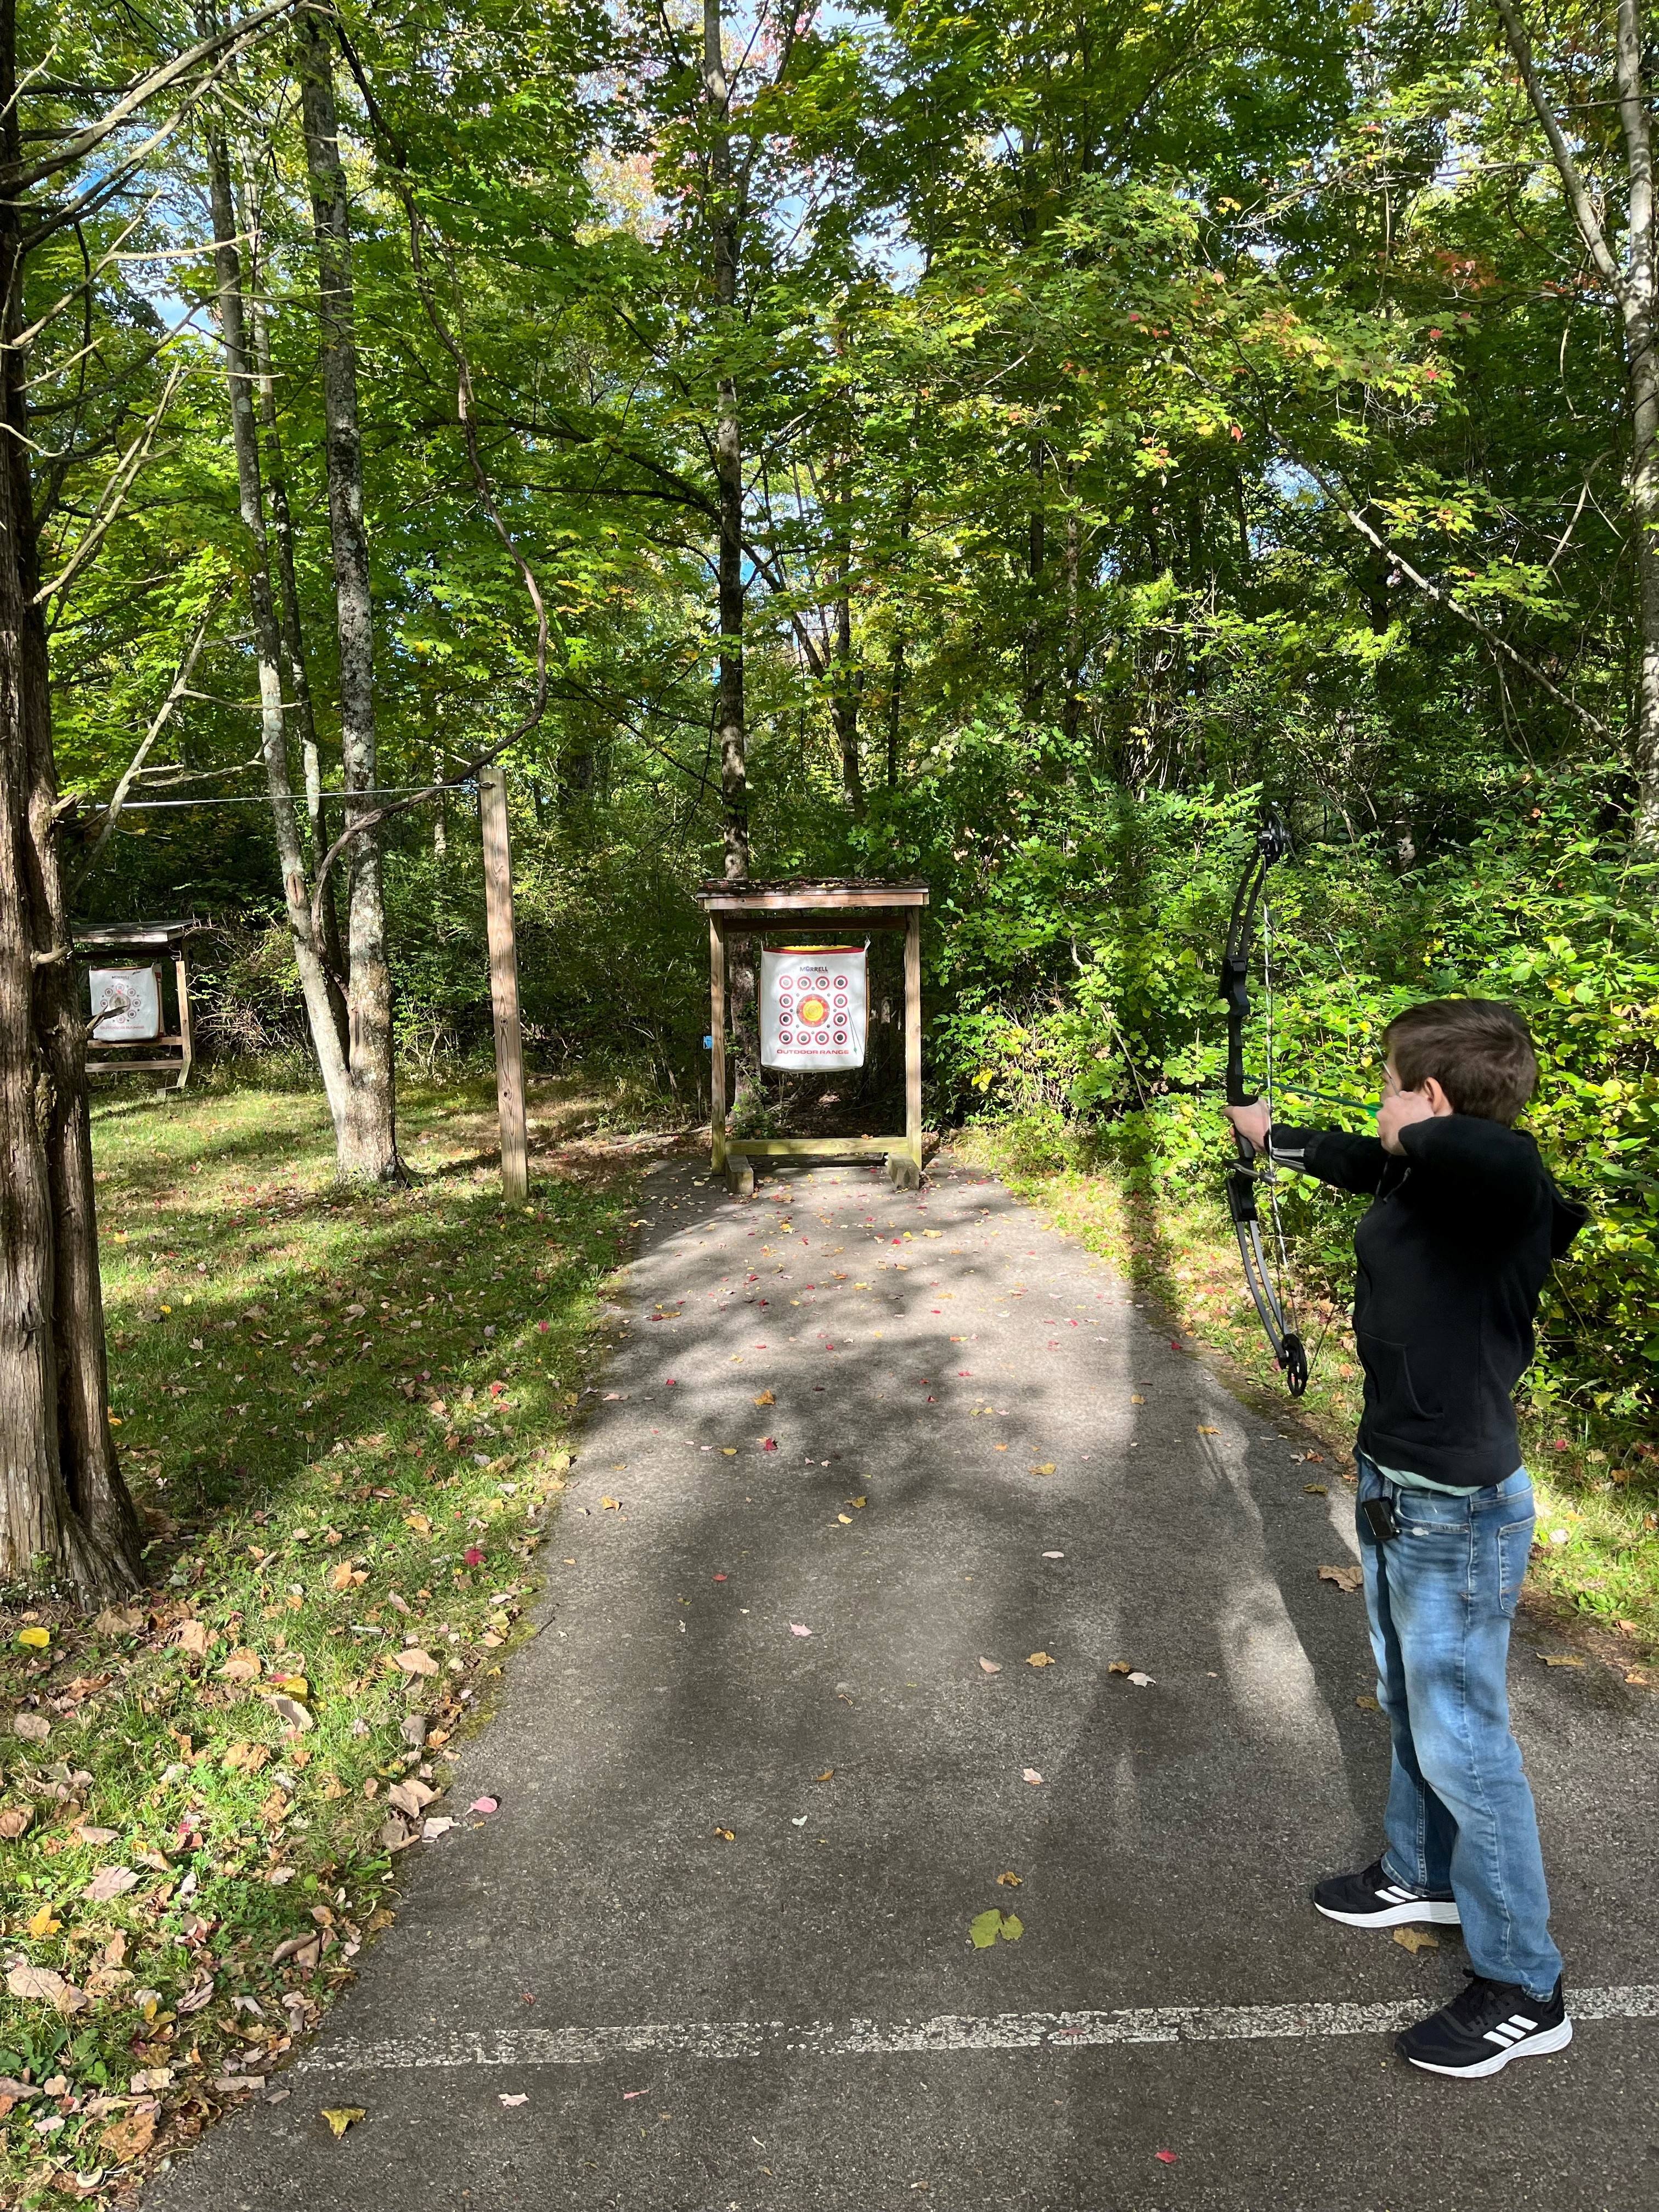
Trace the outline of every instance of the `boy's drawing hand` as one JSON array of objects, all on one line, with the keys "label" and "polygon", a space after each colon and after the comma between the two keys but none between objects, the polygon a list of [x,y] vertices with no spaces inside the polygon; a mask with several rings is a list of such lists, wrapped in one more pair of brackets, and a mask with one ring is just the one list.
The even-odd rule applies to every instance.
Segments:
[{"label": "boy's drawing hand", "polygon": [[1438,1118],[1452,1115],[1455,1110],[1438,1081],[1431,1076],[1419,1090],[1410,1091],[1391,1088],[1378,1108],[1377,1133],[1385,1151],[1397,1156],[1404,1153],[1398,1133],[1403,1127],[1431,1118]]},{"label": "boy's drawing hand", "polygon": [[1237,1131],[1259,1151],[1267,1151],[1270,1122],[1269,1110],[1265,1102],[1258,1101],[1244,1106],[1226,1106],[1222,1109]]}]

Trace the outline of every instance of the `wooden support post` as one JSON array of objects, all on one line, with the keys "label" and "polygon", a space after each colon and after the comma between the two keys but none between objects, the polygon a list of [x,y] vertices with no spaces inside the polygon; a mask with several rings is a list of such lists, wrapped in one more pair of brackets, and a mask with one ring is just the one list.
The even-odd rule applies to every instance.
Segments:
[{"label": "wooden support post", "polygon": [[726,1161],[726,956],[725,928],[721,918],[711,914],[709,919],[711,1000],[711,1163],[714,1173],[725,1172]]},{"label": "wooden support post", "polygon": [[904,957],[905,1008],[906,1133],[911,1158],[919,1176],[922,1164],[922,1059],[921,913],[913,909],[907,917]]},{"label": "wooden support post", "polygon": [[181,1091],[187,1086],[193,1062],[193,1036],[185,957],[181,945],[174,954],[175,980],[178,1004],[179,1040],[182,1050],[182,1059],[175,1088]]},{"label": "wooden support post", "polygon": [[529,1186],[523,1054],[511,881],[506,773],[498,764],[483,769],[479,778],[482,836],[504,1195],[511,1204],[526,1203]]}]

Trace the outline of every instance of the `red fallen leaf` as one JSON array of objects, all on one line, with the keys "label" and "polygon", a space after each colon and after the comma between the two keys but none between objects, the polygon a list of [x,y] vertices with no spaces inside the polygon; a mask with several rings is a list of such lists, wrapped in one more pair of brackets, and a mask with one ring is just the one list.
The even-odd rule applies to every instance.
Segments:
[{"label": "red fallen leaf", "polygon": [[1153,2154],[1158,2161],[1168,2164],[1177,2162],[1177,2154],[1166,2149],[1159,2149]]},{"label": "red fallen leaf", "polygon": [[729,1578],[724,1571],[714,1575],[713,1580],[717,1583],[725,1582]]},{"label": "red fallen leaf", "polygon": [[929,1394],[927,1399],[926,1402],[933,1403],[937,1401],[935,1397],[933,1394]]},{"label": "red fallen leaf", "polygon": [[485,1796],[473,1801],[468,1808],[469,1812],[482,1814],[492,1814],[499,1809],[499,1800]]},{"label": "red fallen leaf", "polygon": [[968,1378],[970,1375],[972,1370],[957,1370],[958,1377]]},{"label": "red fallen leaf", "polygon": [[538,1333],[548,1333],[550,1325],[547,1321],[544,1320],[538,1323]]},{"label": "red fallen leaf", "polygon": [[493,1399],[505,1395],[507,1385],[498,1381],[491,1383],[490,1388],[490,1395]]},{"label": "red fallen leaf", "polygon": [[[1180,1340],[1170,1340],[1170,1348],[1179,1352],[1182,1347]],[[1169,2157],[1172,2158],[1176,2154],[1169,2154]],[[1167,2154],[1157,2154],[1162,2157]]]},{"label": "red fallen leaf", "polygon": [[677,1378],[669,1377],[665,1379],[664,1387],[677,1387]]},{"label": "red fallen leaf", "polygon": [[761,1449],[764,1451],[775,1451],[778,1448],[775,1439],[769,1437],[762,1440]]},{"label": "red fallen leaf", "polygon": [[476,1566],[483,1563],[485,1556],[482,1549],[475,1546],[468,1548],[464,1554],[465,1564],[469,1566]]}]

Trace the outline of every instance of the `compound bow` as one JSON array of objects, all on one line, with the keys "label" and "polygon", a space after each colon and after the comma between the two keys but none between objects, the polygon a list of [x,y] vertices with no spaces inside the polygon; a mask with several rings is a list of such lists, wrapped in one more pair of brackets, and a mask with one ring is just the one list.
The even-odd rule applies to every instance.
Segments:
[{"label": "compound bow", "polygon": [[[1278,1212],[1275,1166],[1269,1157],[1258,1168],[1255,1145],[1235,1129],[1237,1163],[1226,1177],[1227,1200],[1238,1244],[1246,1283],[1275,1360],[1292,1396],[1300,1396],[1308,1386],[1309,1364],[1305,1346],[1275,1285],[1262,1245],[1257,1199],[1258,1186],[1266,1190],[1276,1244],[1282,1256],[1283,1239]],[[1228,1008],[1226,1097],[1229,1105],[1253,1105],[1257,1094],[1246,1092],[1243,1069],[1243,1025],[1251,1011],[1248,972],[1257,916],[1268,871],[1290,851],[1288,831],[1277,815],[1267,814],[1258,830],[1255,850],[1238,885],[1233,902],[1221,966],[1219,992]]]}]

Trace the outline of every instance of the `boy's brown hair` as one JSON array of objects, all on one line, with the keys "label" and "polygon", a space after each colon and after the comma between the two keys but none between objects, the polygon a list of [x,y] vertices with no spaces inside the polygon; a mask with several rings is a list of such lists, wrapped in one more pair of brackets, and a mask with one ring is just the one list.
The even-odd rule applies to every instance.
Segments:
[{"label": "boy's brown hair", "polygon": [[1398,1015],[1383,1033],[1402,1089],[1414,1091],[1431,1077],[1437,1079],[1455,1111],[1511,1126],[1538,1088],[1539,1069],[1534,1045],[1524,1020],[1514,1007],[1504,1002],[1477,999],[1454,999],[1421,1004]]}]

